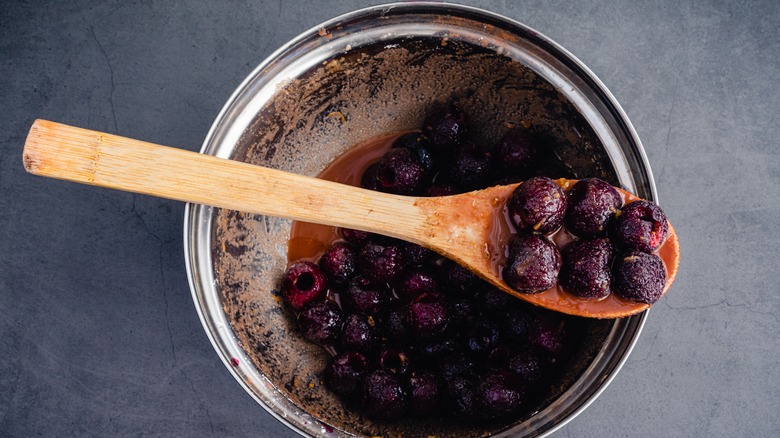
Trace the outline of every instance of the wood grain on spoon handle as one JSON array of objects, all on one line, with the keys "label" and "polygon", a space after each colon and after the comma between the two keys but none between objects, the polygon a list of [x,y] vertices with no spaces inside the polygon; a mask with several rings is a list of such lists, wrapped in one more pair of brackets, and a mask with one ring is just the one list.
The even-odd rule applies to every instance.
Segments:
[{"label": "wood grain on spoon handle", "polygon": [[386,194],[249,164],[42,120],[37,120],[32,126],[25,145],[23,161],[27,171],[37,175],[177,200],[254,213],[343,227],[354,228],[412,239],[424,225],[425,217],[414,204],[415,198]]}]

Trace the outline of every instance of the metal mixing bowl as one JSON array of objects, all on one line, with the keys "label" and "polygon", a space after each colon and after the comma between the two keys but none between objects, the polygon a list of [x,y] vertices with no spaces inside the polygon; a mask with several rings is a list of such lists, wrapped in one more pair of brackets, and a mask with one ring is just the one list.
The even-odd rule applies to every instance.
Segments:
[{"label": "metal mixing bowl", "polygon": [[[480,128],[478,141],[493,142],[514,123],[528,124],[546,133],[554,150],[575,177],[598,176],[650,200],[657,200],[653,179],[639,139],[621,108],[603,84],[566,50],[534,30],[504,17],[470,7],[416,2],[373,7],[343,15],[306,32],[271,55],[244,80],[222,109],[203,144],[203,153],[314,176],[335,157],[354,144],[387,132],[418,128],[425,113],[435,102],[457,99]],[[185,217],[185,247],[191,290],[202,324],[223,363],[241,385],[266,410],[300,434],[315,436],[388,435],[538,436],[553,432],[586,408],[611,381],[627,357],[639,335],[647,313],[619,320],[582,320],[583,346],[577,350],[555,387],[533,415],[510,424],[470,425],[411,419],[392,424],[375,423],[343,405],[324,388],[318,375],[328,354],[297,335],[290,317],[283,311],[276,288],[287,263],[286,252],[290,228],[289,221],[188,204]]]}]

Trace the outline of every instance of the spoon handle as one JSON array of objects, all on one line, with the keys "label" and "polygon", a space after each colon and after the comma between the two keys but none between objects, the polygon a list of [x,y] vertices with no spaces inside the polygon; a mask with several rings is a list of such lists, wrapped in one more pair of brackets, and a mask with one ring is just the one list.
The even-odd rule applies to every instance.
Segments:
[{"label": "spoon handle", "polygon": [[25,169],[32,174],[92,185],[235,210],[374,232],[419,242],[418,235],[424,227],[425,216],[416,205],[416,198],[391,195],[245,163],[211,156],[38,119],[31,128],[25,144],[23,158]]}]

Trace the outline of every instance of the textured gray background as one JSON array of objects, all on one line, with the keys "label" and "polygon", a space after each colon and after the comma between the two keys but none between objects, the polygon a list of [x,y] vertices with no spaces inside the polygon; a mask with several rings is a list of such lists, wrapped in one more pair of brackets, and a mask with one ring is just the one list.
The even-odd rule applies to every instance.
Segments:
[{"label": "textured gray background", "polygon": [[[191,301],[182,254],[183,204],[33,177],[23,173],[20,150],[31,122],[40,117],[196,151],[214,118],[234,88],[267,55],[300,32],[338,14],[374,3],[369,1],[125,2],[5,2],[0,8],[0,316],[0,435],[89,436],[123,435],[236,436],[295,436],[254,402],[225,371],[204,334]],[[780,436],[780,258],[777,250],[780,233],[780,128],[776,120],[780,102],[780,9],[777,2],[585,1],[467,2],[525,22],[563,45],[590,67],[622,103],[645,145],[663,204],[682,239],[682,271],[669,295],[655,307],[637,347],[614,382],[588,410],[559,432],[561,436]]]}]

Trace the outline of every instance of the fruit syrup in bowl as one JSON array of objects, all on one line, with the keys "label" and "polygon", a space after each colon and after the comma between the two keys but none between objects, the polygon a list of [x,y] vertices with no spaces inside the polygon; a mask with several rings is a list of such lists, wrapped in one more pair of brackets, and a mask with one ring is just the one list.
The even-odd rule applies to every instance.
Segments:
[{"label": "fruit syrup in bowl", "polygon": [[[413,3],[373,7],[341,16],[305,33],[278,50],[245,79],[221,111],[205,141],[201,152],[316,177],[332,161],[355,145],[389,134],[416,130],[437,103],[454,101],[470,115],[474,141],[492,144],[512,126],[524,126],[548,140],[544,142],[571,178],[598,177],[647,199],[656,200],[651,173],[636,133],[612,96],[586,67],[555,43],[517,22],[474,8],[443,4]],[[185,252],[192,293],[200,319],[219,356],[242,387],[267,411],[301,434],[315,436],[390,435],[483,436],[541,436],[556,430],[588,406],[608,384],[628,356],[646,318],[646,313],[618,320],[574,319],[570,325],[576,345],[545,393],[526,413],[499,421],[452,421],[451,417],[375,421],[325,388],[321,374],[331,354],[300,336],[293,315],[285,309],[279,293],[281,278],[287,266],[291,221],[189,204],[185,216]]]}]

